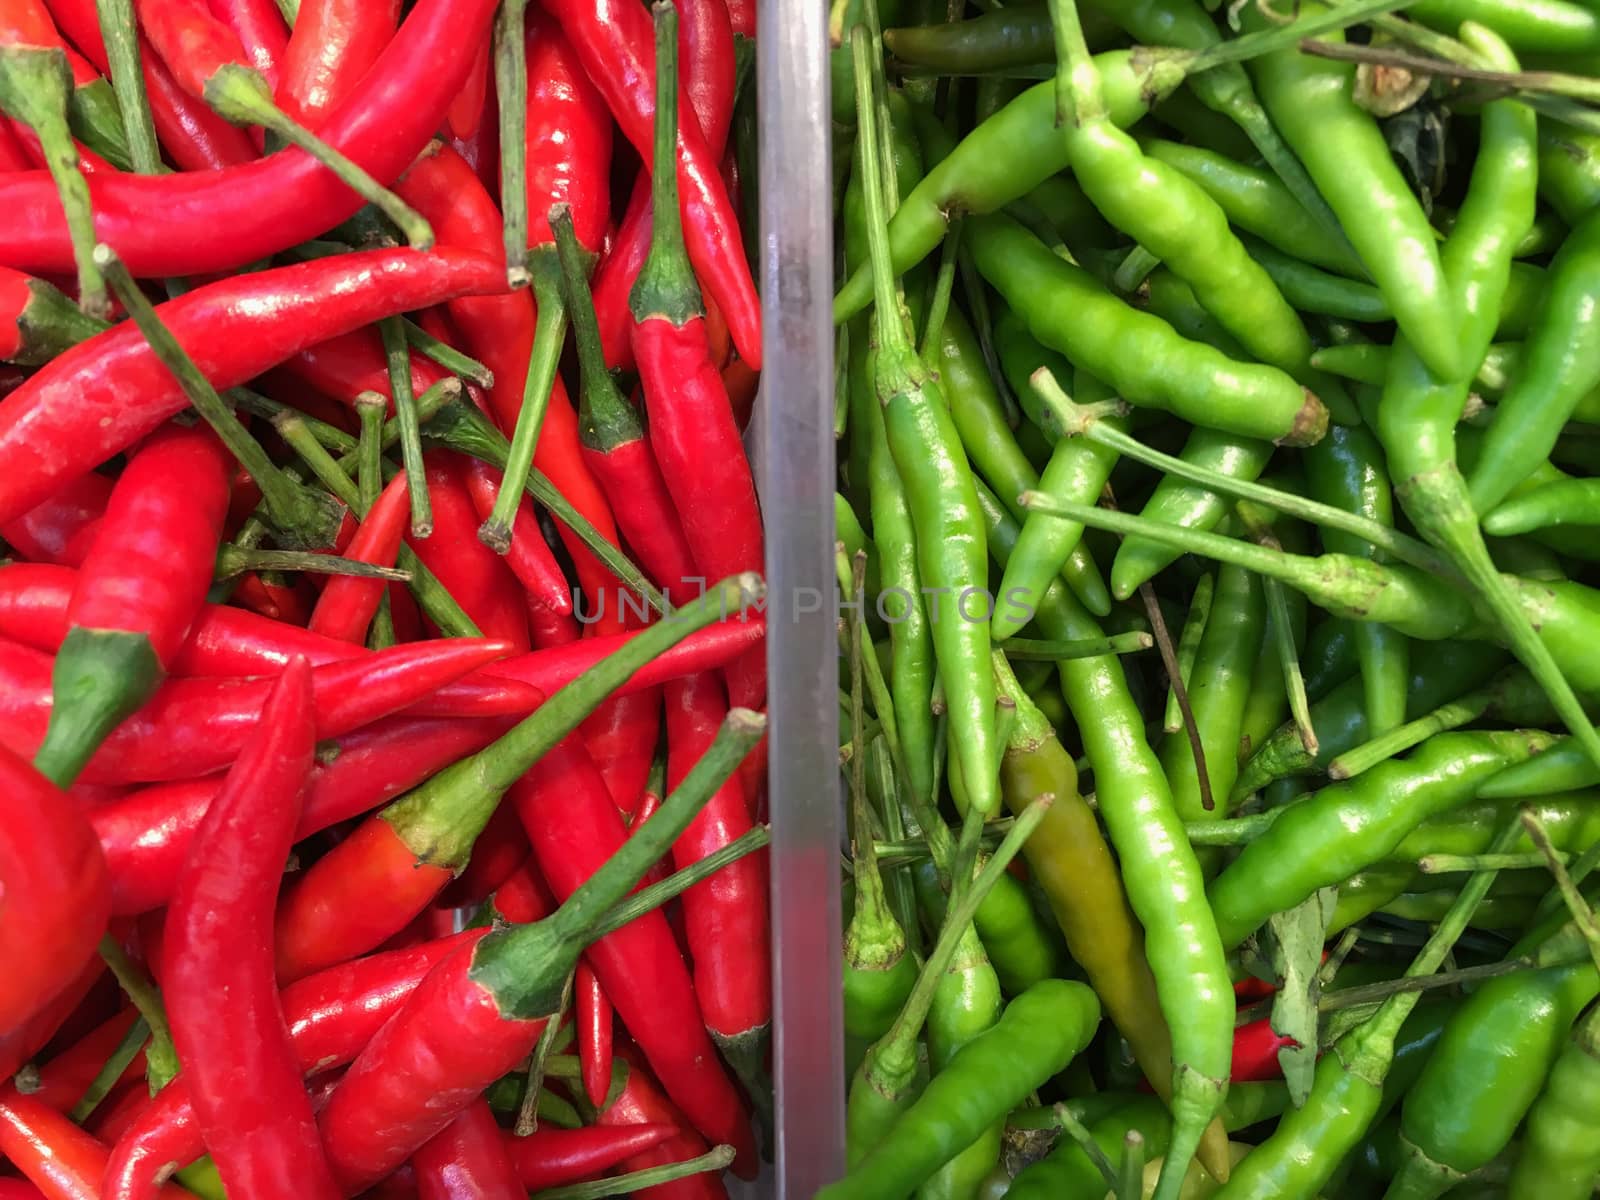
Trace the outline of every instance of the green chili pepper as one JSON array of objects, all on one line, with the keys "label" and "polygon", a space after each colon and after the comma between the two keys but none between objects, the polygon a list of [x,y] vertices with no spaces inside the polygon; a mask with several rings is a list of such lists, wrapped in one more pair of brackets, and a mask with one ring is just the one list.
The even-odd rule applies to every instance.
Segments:
[{"label": "green chili pepper", "polygon": [[[982,621],[969,620],[963,610],[973,594],[986,595],[987,560],[974,483],[946,404],[907,336],[889,259],[875,122],[863,122],[859,142],[867,202],[876,305],[877,349],[873,377],[883,415],[886,439],[907,497],[922,584],[940,604],[929,613],[934,650],[949,701],[951,744],[961,760],[973,804],[986,815],[998,807],[997,765],[998,755],[994,725],[994,683],[989,666],[988,613]],[[871,106],[870,54],[864,29],[852,32],[856,44],[858,105]]]},{"label": "green chili pepper", "polygon": [[1531,761],[1510,767],[1479,786],[1478,795],[1486,799],[1513,798],[1525,796],[1542,796],[1565,791],[1590,787],[1600,783],[1600,770],[1581,746],[1569,739],[1563,739]]},{"label": "green chili pepper", "polygon": [[[1186,693],[1194,677],[1194,666],[1211,612],[1218,578],[1213,571],[1201,575],[1192,592],[1176,648],[1178,675]],[[1183,728],[1183,719],[1174,682],[1169,680],[1162,725],[1163,731],[1170,734]],[[1237,759],[1236,753],[1229,756]]]},{"label": "green chili pepper", "polygon": [[[894,268],[903,272],[927,256],[942,241],[953,215],[990,213],[1023,196],[1070,164],[1070,148],[1054,124],[1054,88],[1048,81],[1030,88],[977,127],[906,196],[889,229]],[[1183,70],[1164,63],[1143,65],[1127,51],[1105,53],[1096,59],[1113,120],[1126,127],[1147,113],[1152,100],[1172,91],[1182,79]],[[835,296],[834,315],[836,323],[863,309],[872,298],[872,283],[866,272],[859,269]]]},{"label": "green chili pepper", "polygon": [[[1355,64],[1313,57],[1293,48],[1269,53],[1252,60],[1251,68],[1261,102],[1335,214],[1373,280],[1388,300],[1402,330],[1425,362],[1448,378],[1460,373],[1465,357],[1459,344],[1460,304],[1448,285],[1428,220],[1404,180],[1373,117],[1357,105],[1351,94]],[[1243,14],[1247,31],[1266,27],[1266,19],[1249,8]],[[1326,11],[1322,4],[1302,4],[1301,13]],[[1343,42],[1342,33],[1324,34],[1323,41]]]},{"label": "green chili pepper", "polygon": [[997,1023],[961,1048],[869,1153],[844,1178],[818,1191],[816,1200],[897,1200],[911,1195],[914,1189],[1019,1103],[1032,1091],[1064,1068],[1087,1045],[1100,1021],[1099,1005],[1092,990],[1081,983],[1047,979],[1010,1001]]},{"label": "green chili pepper", "polygon": [[1592,1194],[1595,1178],[1600,1171],[1600,1139],[1593,1136],[1600,1123],[1600,1009],[1585,1016],[1555,1062],[1541,1092],[1527,1116],[1522,1150],[1511,1173],[1507,1194],[1511,1200],[1582,1200]]},{"label": "green chili pepper", "polygon": [[1259,240],[1245,237],[1241,242],[1289,304],[1301,312],[1318,314],[1371,324],[1387,322],[1394,318],[1387,300],[1373,284],[1327,272],[1294,258]]},{"label": "green chili pepper", "polygon": [[1564,525],[1591,526],[1600,524],[1600,479],[1566,479],[1537,486],[1500,504],[1484,516],[1483,525],[1486,532],[1506,536]]},{"label": "green chili pepper", "polygon": [[[1231,1058],[1233,1003],[1225,961],[1214,934],[1214,919],[1204,903],[1199,864],[1185,837],[1158,760],[1145,741],[1143,716],[1135,703],[1119,660],[1107,656],[1063,661],[1059,667],[1063,691],[1096,774],[1098,809],[1120,858],[1125,889],[1146,934],[1148,957],[1172,1036],[1175,1068],[1172,1107],[1176,1127],[1173,1159],[1186,1163],[1221,1101]],[[1043,600],[1036,620],[1050,638],[1073,639],[1103,636],[1100,629],[1063,588],[1052,588]],[[980,486],[991,550],[1003,565],[1016,544],[1017,526],[992,495]]]},{"label": "green chili pepper", "polygon": [[1540,194],[1569,225],[1576,225],[1586,214],[1600,206],[1600,135],[1580,130],[1545,117],[1539,119],[1538,184]]},{"label": "green chili pepper", "polygon": [[1213,882],[1209,896],[1223,943],[1230,948],[1239,944],[1275,913],[1290,909],[1322,887],[1333,886],[1384,857],[1420,822],[1472,799],[1480,782],[1509,764],[1527,759],[1548,745],[1552,738],[1537,731],[1446,733],[1430,739],[1407,760],[1386,763],[1351,782],[1332,785],[1294,803]]},{"label": "green chili pepper", "polygon": [[[1009,1200],[1102,1200],[1108,1193],[1106,1178],[1073,1137],[1063,1136],[1051,1153],[1018,1173],[1006,1195]],[[1092,1124],[1088,1131],[1093,1142],[1112,1163],[1117,1161],[1128,1133],[1135,1130],[1143,1135],[1147,1148],[1152,1155],[1163,1154],[1171,1137],[1170,1119],[1161,1106],[1147,1099],[1130,1101]]]},{"label": "green chili pepper", "polygon": [[1465,21],[1472,21],[1492,29],[1515,51],[1545,51],[1578,52],[1600,48],[1600,17],[1588,8],[1561,0],[1420,0],[1407,8],[1407,16],[1453,35]]}]

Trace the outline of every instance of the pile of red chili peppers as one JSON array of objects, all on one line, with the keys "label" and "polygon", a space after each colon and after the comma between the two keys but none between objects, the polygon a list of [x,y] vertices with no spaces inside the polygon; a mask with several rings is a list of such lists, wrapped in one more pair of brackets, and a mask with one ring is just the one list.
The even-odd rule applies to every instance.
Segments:
[{"label": "pile of red chili peppers", "polygon": [[0,1197],[50,1200],[322,1197],[726,1196],[723,1172],[754,1179],[770,1097],[762,519],[742,441],[760,373],[761,314],[744,247],[753,160],[753,10],[745,0],[416,0],[75,0],[0,1],[0,769]]}]

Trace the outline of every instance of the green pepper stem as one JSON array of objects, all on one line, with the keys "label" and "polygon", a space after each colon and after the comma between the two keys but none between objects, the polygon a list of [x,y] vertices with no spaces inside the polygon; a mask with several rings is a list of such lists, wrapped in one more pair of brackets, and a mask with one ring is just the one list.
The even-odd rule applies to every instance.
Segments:
[{"label": "green pepper stem", "polygon": [[1600,970],[1600,924],[1596,920],[1594,913],[1567,871],[1563,855],[1554,847],[1544,823],[1531,809],[1523,808],[1519,814],[1520,823],[1525,828],[1544,864],[1551,874],[1596,967]]},{"label": "green pepper stem", "polygon": [[[1207,572],[1200,577],[1192,596],[1176,651],[1180,678],[1185,690],[1190,687],[1193,666],[1210,614],[1215,588],[1216,572]],[[1174,734],[1185,727],[1176,689],[1169,684],[1163,718],[1163,732]]]},{"label": "green pepper stem", "polygon": [[937,361],[944,327],[952,296],[965,222],[956,217],[952,222],[949,230],[942,244],[939,267],[934,286],[927,308],[927,315],[921,350],[922,357],[929,362]]},{"label": "green pepper stem", "polygon": [[111,315],[102,268],[95,257],[95,235],[90,193],[68,125],[67,110],[72,88],[71,75],[64,50],[19,46],[0,46],[0,108],[35,131],[63,208],[78,273],[79,305],[87,315],[103,319]]},{"label": "green pepper stem", "polygon": [[1404,562],[1435,573],[1455,574],[1447,560],[1427,545],[1380,522],[1265,485],[1229,477],[1154,450],[1124,432],[1104,423],[1091,408],[1075,404],[1045,367],[1031,377],[1030,384],[1069,436],[1081,436],[1161,471],[1246,500],[1252,500],[1280,512],[1358,537]]},{"label": "green pepper stem", "polygon": [[157,174],[165,170],[146,94],[133,0],[97,0],[96,7],[99,26],[106,53],[111,83],[117,99],[133,170],[140,174]]},{"label": "green pepper stem", "polygon": [[1124,1135],[1120,1165],[1115,1193],[1117,1200],[1139,1200],[1143,1195],[1143,1178],[1146,1159],[1145,1137],[1136,1129],[1131,1129]]},{"label": "green pepper stem", "polygon": [[678,17],[671,0],[656,0],[652,7],[655,36],[655,118],[651,170],[652,226],[650,250],[630,293],[630,307],[637,322],[663,318],[679,328],[705,313],[701,293],[690,265],[683,235],[678,183],[678,110],[679,106]]},{"label": "green pepper stem", "polygon": [[542,1089],[546,1065],[556,1040],[562,1033],[563,1015],[570,1006],[575,975],[570,972],[563,987],[557,1012],[546,1024],[530,1058],[522,1100],[513,1128],[514,1136],[527,1137],[537,1131],[537,1097]]},{"label": "green pepper stem", "polygon": [[146,1052],[146,1074],[152,1096],[157,1093],[177,1074],[179,1064],[169,1025],[159,991],[150,976],[127,955],[118,941],[108,934],[101,939],[98,951],[120,986],[139,1013],[150,1032],[150,1044]]},{"label": "green pepper stem", "polygon": [[709,878],[726,866],[769,845],[771,839],[769,826],[759,824],[713,853],[655,883],[639,890],[612,909],[597,926],[595,936],[600,938],[612,933]]},{"label": "green pepper stem", "polygon": [[[1483,870],[1517,870],[1543,868],[1549,860],[1542,853],[1534,852],[1469,855],[1443,854],[1429,854],[1417,859],[1417,869],[1424,875],[1466,873]],[[1554,851],[1556,863],[1564,863],[1568,856],[1561,851]]]},{"label": "green pepper stem", "polygon": [[155,354],[175,377],[187,397],[261,489],[271,522],[278,530],[308,549],[333,545],[342,516],[332,499],[289,479],[251,435],[196,366],[161,319],[110,246],[96,245],[92,256]]},{"label": "green pepper stem", "polygon": [[896,936],[904,936],[889,905],[875,850],[875,836],[867,798],[864,744],[862,732],[865,722],[863,663],[866,651],[863,620],[865,552],[858,552],[852,565],[849,597],[854,601],[848,626],[851,717],[854,733],[849,775],[849,787],[852,821],[853,876],[855,883],[855,905],[850,928],[886,929],[896,927]]},{"label": "green pepper stem", "polygon": [[[464,387],[459,379],[451,377],[436,382],[415,399],[415,405],[419,425],[424,426],[444,408],[461,396]],[[319,422],[308,422],[308,426],[323,445],[342,454],[338,464],[347,473],[357,472],[360,468],[356,443],[345,433]],[[383,422],[378,443],[378,454],[399,444],[402,432],[400,418],[396,416]],[[358,394],[356,402],[359,407],[363,398],[386,414],[390,404],[389,397],[375,390]],[[381,490],[381,479],[377,487]]]},{"label": "green pepper stem", "polygon": [[219,547],[214,578],[226,579],[251,571],[274,571],[297,572],[364,578],[403,583],[411,582],[411,573],[403,569],[372,564],[340,556],[297,551],[262,550],[225,543]]},{"label": "green pepper stem", "polygon": [[[1310,717],[1309,704],[1294,637],[1293,624],[1283,583],[1277,579],[1268,578],[1261,580],[1274,642],[1282,670],[1292,717],[1302,745],[1308,754],[1318,755],[1320,745]],[[1271,548],[1282,550],[1273,538]]]},{"label": "green pepper stem", "polygon": [[312,156],[359,196],[379,210],[397,226],[413,248],[425,251],[434,247],[434,234],[427,220],[348,157],[283,112],[273,100],[270,86],[257,70],[239,63],[224,64],[205,84],[205,102],[227,120],[240,125],[260,125]]},{"label": "green pepper stem", "polygon": [[1320,13],[1307,14],[1276,28],[1247,34],[1223,41],[1202,51],[1165,51],[1173,60],[1182,63],[1187,74],[1195,74],[1231,62],[1242,62],[1269,54],[1297,48],[1303,40],[1345,29],[1357,24],[1381,22],[1385,16],[1409,5],[1415,0],[1352,0]]},{"label": "green pepper stem", "polygon": [[493,388],[495,380],[492,370],[484,364],[432,335],[408,318],[403,318],[402,323],[408,344],[429,359],[445,369],[467,381],[484,388]]},{"label": "green pepper stem", "polygon": [[94,1113],[150,1038],[150,1029],[143,1017],[138,1016],[121,1041],[69,1112],[70,1119],[81,1125]]},{"label": "green pepper stem", "polygon": [[420,425],[411,378],[410,353],[403,327],[398,317],[391,317],[378,322],[387,363],[392,397],[398,425],[402,459],[406,471],[411,513],[411,529],[413,537],[426,538],[432,535],[434,525],[421,444]]},{"label": "green pepper stem", "polygon": [[526,122],[527,88],[525,0],[501,0],[493,32],[493,59],[498,109],[501,197],[508,286],[513,289],[524,287],[531,281],[526,262],[529,232],[526,173]]},{"label": "green pepper stem", "polygon": [[1058,127],[1070,123],[1080,126],[1106,119],[1107,113],[1101,81],[1087,46],[1075,0],[1050,0],[1049,8],[1056,53],[1056,123]]},{"label": "green pepper stem", "polygon": [[1019,638],[1008,639],[1004,645],[1004,653],[1010,659],[1018,661],[1048,661],[1052,662],[1115,655],[1135,654],[1150,649],[1156,644],[1151,634],[1142,630],[1093,639],[1063,640],[1050,640]]},{"label": "green pepper stem", "polygon": [[[360,423],[360,437],[356,450],[359,512],[364,517],[376,501],[384,485],[383,475],[382,442],[388,400],[379,393],[363,392],[356,397],[355,405]],[[397,642],[390,602],[389,591],[385,589],[369,630],[368,646],[375,650],[391,647]]]},{"label": "green pepper stem", "polygon": [[1435,709],[1431,712],[1337,756],[1326,768],[1331,779],[1340,780],[1351,778],[1417,745],[1437,733],[1457,728],[1483,715],[1499,694],[1499,688],[1492,684]]},{"label": "green pepper stem", "polygon": [[721,1173],[734,1161],[735,1152],[732,1146],[719,1145],[701,1156],[682,1162],[653,1167],[605,1179],[544,1189],[537,1193],[541,1200],[602,1200],[607,1197],[633,1195],[647,1188],[659,1186],[702,1173]]},{"label": "green pepper stem", "polygon": [[548,220],[556,239],[566,303],[576,342],[580,373],[579,438],[585,447],[605,454],[621,445],[642,440],[645,434],[638,414],[619,389],[606,364],[593,299],[587,277],[589,258],[577,240],[568,204],[559,204],[551,208]]},{"label": "green pepper stem", "polygon": [[[858,117],[857,147],[865,201],[870,267],[875,300],[877,337],[881,347],[896,357],[910,355],[912,348],[904,323],[903,305],[898,291],[887,230],[889,216],[884,181],[886,146],[882,147],[878,121]],[[871,61],[878,48],[865,27],[858,25],[851,30],[852,53],[858,113],[873,114],[876,108],[872,85]]]},{"label": "green pepper stem", "polygon": [[526,257],[532,277],[537,315],[521,406],[507,453],[507,459],[491,513],[478,530],[479,539],[501,556],[510,551],[514,520],[526,486],[558,368],[567,328],[567,316],[557,252],[553,245],[545,244],[533,248]]}]

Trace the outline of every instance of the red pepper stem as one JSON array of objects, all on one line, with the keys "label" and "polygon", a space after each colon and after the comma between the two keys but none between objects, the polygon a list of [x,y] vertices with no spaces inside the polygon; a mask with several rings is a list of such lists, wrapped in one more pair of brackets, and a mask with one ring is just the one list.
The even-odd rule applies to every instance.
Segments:
[{"label": "red pepper stem", "polygon": [[766,721],[761,714],[738,708],[731,710],[709,749],[655,814],[547,919],[534,924],[509,928],[487,935],[476,949],[471,973],[475,981],[493,996],[503,1016],[528,1021],[558,1013],[563,987],[583,948],[599,936],[612,909],[623,901],[654,864],[670,852],[672,845],[765,733]]},{"label": "red pepper stem", "polygon": [[592,294],[586,277],[587,257],[576,237],[569,205],[559,204],[551,208],[547,219],[556,239],[571,322],[575,334],[581,377],[579,416],[579,435],[582,446],[606,454],[620,445],[641,441],[645,431],[636,410],[624,397],[606,366]]},{"label": "red pepper stem", "polygon": [[251,571],[296,571],[317,574],[347,576],[406,583],[411,582],[412,574],[408,570],[367,563],[340,556],[298,551],[261,550],[225,544],[218,549],[215,579],[227,579]]},{"label": "red pepper stem", "polygon": [[261,489],[272,525],[301,548],[314,549],[333,545],[342,518],[337,504],[325,495],[289,479],[241,423],[169,331],[112,248],[103,244],[95,246],[92,257],[157,356],[173,375],[196,410],[206,420]]},{"label": "red pepper stem", "polygon": [[117,97],[133,170],[140,174],[158,174],[165,170],[147,98],[137,32],[137,25],[132,0],[97,0],[96,7],[100,30],[106,53],[111,83]]},{"label": "red pepper stem", "polygon": [[420,428],[411,376],[410,353],[403,325],[397,316],[380,321],[379,326],[386,357],[404,467],[406,471],[411,509],[412,536],[423,538],[431,536],[434,523],[422,454]]},{"label": "red pepper stem", "polygon": [[501,556],[510,550],[513,523],[528,479],[564,344],[567,327],[567,314],[556,247],[545,243],[532,249],[526,256],[535,295],[537,319],[523,397],[493,509],[479,531],[479,539]]},{"label": "red pepper stem", "polygon": [[[544,474],[534,468],[528,474],[527,493],[581,539],[585,546],[631,593],[644,599],[656,612],[664,614],[668,611],[665,598],[640,570],[558,491]],[[508,459],[509,443],[476,409],[456,400],[442,406],[427,428],[427,435],[435,442],[503,470]]]},{"label": "red pepper stem", "polygon": [[0,46],[0,108],[33,129],[38,136],[49,170],[60,197],[77,266],[81,309],[88,315],[104,318],[111,314],[102,269],[94,260],[95,235],[88,184],[80,170],[78,154],[68,126],[67,107],[72,88],[71,72],[63,50],[20,46]]},{"label": "red pepper stem", "polygon": [[106,737],[126,718],[141,708],[165,675],[148,637],[140,632],[77,627],[68,632],[56,657],[52,675],[53,700],[45,739],[35,758],[35,767],[60,787],[69,788]]},{"label": "red pepper stem", "polygon": [[338,179],[390,219],[398,227],[410,245],[419,250],[430,250],[435,242],[433,230],[425,219],[390,190],[382,185],[356,163],[283,112],[273,100],[270,86],[257,70],[234,62],[222,66],[206,81],[205,102],[228,121],[242,126],[261,125],[313,157],[330,170]]},{"label": "red pepper stem", "polygon": [[381,815],[420,862],[456,870],[465,865],[474,842],[506,791],[536,762],[573,731],[643,666],[693,633],[725,617],[736,618],[765,594],[760,578],[752,573],[720,582],[695,601],[641,631],[632,640],[551,696],[538,710],[485,749],[438,774],[387,807]]},{"label": "red pepper stem", "polygon": [[677,175],[678,97],[677,12],[670,0],[658,0],[654,5],[656,60],[656,94],[655,135],[652,170],[652,226],[650,251],[630,294],[630,308],[637,322],[660,317],[679,327],[705,314],[701,293],[689,261],[682,228]]},{"label": "red pepper stem", "polygon": [[16,318],[19,344],[7,361],[26,366],[42,365],[66,350],[109,327],[105,322],[84,313],[64,294],[43,279],[29,279],[30,298]]},{"label": "red pepper stem", "polygon": [[508,286],[514,289],[525,286],[532,280],[527,265],[529,220],[527,200],[526,135],[527,82],[525,17],[526,0],[502,0],[494,23],[493,54],[499,122],[501,197]]}]

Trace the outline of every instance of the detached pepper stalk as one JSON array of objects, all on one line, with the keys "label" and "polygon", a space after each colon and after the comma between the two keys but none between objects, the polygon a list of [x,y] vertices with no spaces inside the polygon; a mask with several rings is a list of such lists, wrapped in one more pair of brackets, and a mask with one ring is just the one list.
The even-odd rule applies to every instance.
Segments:
[{"label": "detached pepper stalk", "polygon": [[77,576],[66,618],[67,629],[52,670],[53,702],[47,735],[36,759],[41,771],[62,786],[69,785],[112,729],[146,702],[174,661],[204,603],[229,502],[232,464],[220,442],[205,427],[159,431],[131,460],[116,485],[90,552]]},{"label": "detached pepper stalk", "polygon": [[608,911],[623,900],[654,863],[668,851],[696,813],[765,731],[761,715],[735,710],[712,748],[656,815],[550,917],[534,924],[498,929],[443,961],[360,1055],[334,1091],[319,1121],[337,1178],[347,1192],[357,1192],[385,1177],[532,1050],[548,1020],[559,1011],[564,989],[584,946],[605,932]]}]

